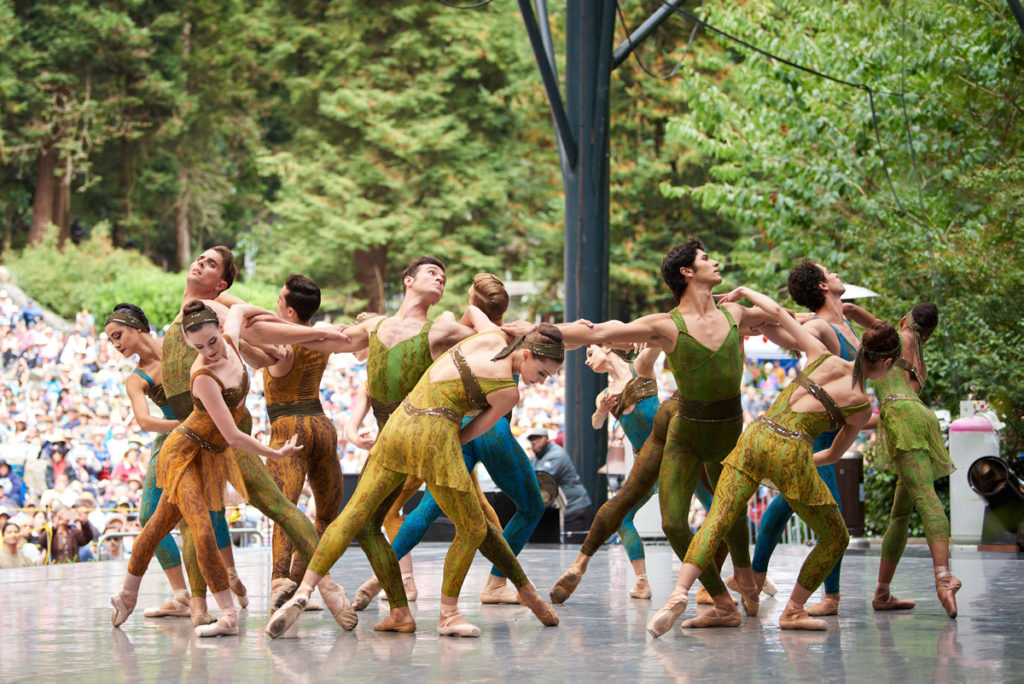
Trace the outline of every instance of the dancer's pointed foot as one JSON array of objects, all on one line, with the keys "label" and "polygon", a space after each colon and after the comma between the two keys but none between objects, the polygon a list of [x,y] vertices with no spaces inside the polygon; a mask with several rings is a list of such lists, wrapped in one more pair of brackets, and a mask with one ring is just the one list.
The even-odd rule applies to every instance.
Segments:
[{"label": "dancer's pointed foot", "polygon": [[735,608],[731,611],[720,611],[716,606],[699,614],[695,617],[683,622],[681,628],[687,629],[696,628],[733,627],[739,627],[742,623],[742,618],[740,612]]},{"label": "dancer's pointed foot", "polygon": [[410,615],[406,618],[396,618],[393,614],[389,616],[374,626],[374,631],[381,631],[405,633],[413,633],[416,629],[416,622]]},{"label": "dancer's pointed foot", "polygon": [[[766,576],[762,577],[760,573],[755,573],[755,584],[761,583],[760,593],[762,592],[770,597],[774,597],[778,592],[777,586],[769,579]],[[738,593],[742,593],[736,580],[734,575],[730,575],[725,582],[728,589]]]},{"label": "dancer's pointed foot", "polygon": [[[247,608],[249,601],[246,588],[232,568],[229,572],[229,586],[232,593],[238,602],[239,606],[243,609]],[[235,632],[237,635],[237,627]]]},{"label": "dancer's pointed foot", "polygon": [[113,608],[111,616],[111,623],[113,627],[117,627],[124,623],[134,610],[137,600],[137,593],[130,593],[123,590],[111,596],[111,604]]},{"label": "dancer's pointed foot", "polygon": [[489,575],[486,583],[481,592],[480,599],[481,603],[487,605],[497,605],[501,604],[508,605],[519,604],[519,593],[512,587],[508,585],[504,577],[498,577],[494,575]]},{"label": "dancer's pointed foot", "polygon": [[655,638],[659,637],[670,630],[674,624],[686,609],[688,602],[686,591],[677,586],[673,591],[665,605],[661,608],[649,622],[647,626],[648,632]]},{"label": "dancer's pointed foot", "polygon": [[807,614],[812,617],[818,617],[838,615],[839,610],[840,593],[831,594],[826,593],[823,600],[816,604],[806,608]]},{"label": "dancer's pointed foot", "polygon": [[770,597],[774,597],[778,593],[778,589],[776,585],[769,579],[766,576],[763,581],[763,585],[761,591]]},{"label": "dancer's pointed foot", "polygon": [[471,624],[458,612],[457,608],[452,611],[447,611],[442,606],[442,612],[438,620],[438,633],[442,636],[457,636],[462,637],[475,638],[480,636],[480,629],[476,626]]},{"label": "dancer's pointed foot", "polygon": [[162,605],[154,607],[146,608],[143,613],[144,617],[149,618],[178,617],[190,617],[190,597],[186,592],[184,595],[176,597]]},{"label": "dancer's pointed foot", "polygon": [[748,617],[753,617],[757,615],[759,609],[760,591],[756,586],[744,586],[737,579],[736,584],[737,590],[740,594],[744,611]]},{"label": "dancer's pointed foot", "polygon": [[[696,593],[696,603],[702,605],[714,605],[714,600],[704,586],[701,586]],[[738,603],[736,599],[730,595],[730,599],[732,599],[733,604],[737,605]]]},{"label": "dancer's pointed foot", "polygon": [[272,579],[271,583],[270,600],[270,608],[272,612],[278,610],[286,601],[292,597],[298,588],[298,584],[289,578],[280,578]]},{"label": "dancer's pointed foot", "polygon": [[552,606],[540,596],[535,587],[531,582],[518,589],[518,592],[521,603],[530,609],[541,623],[546,626],[557,626],[559,623],[559,619]]},{"label": "dancer's pointed foot", "polygon": [[305,609],[306,604],[308,600],[306,596],[298,595],[292,597],[279,609],[273,614],[264,631],[272,638],[277,638],[283,634],[294,624]]},{"label": "dancer's pointed foot", "polygon": [[381,590],[381,585],[375,574],[358,588],[353,601],[353,607],[355,611],[360,611],[366,608],[373,599]]},{"label": "dancer's pointed foot", "polygon": [[796,606],[790,601],[779,619],[779,624],[781,629],[790,630],[799,630],[822,631],[827,630],[827,625],[826,621],[811,618],[802,606]]},{"label": "dancer's pointed foot", "polygon": [[954,576],[948,572],[936,578],[936,590],[940,602],[950,618],[957,618],[957,605],[955,595],[962,586],[962,582]]},{"label": "dancer's pointed foot", "polygon": [[572,594],[578,586],[582,578],[583,573],[575,566],[570,566],[551,588],[549,595],[552,603],[559,604],[564,603]]},{"label": "dancer's pointed foot", "polygon": [[198,626],[194,627],[194,633],[201,638],[207,638],[225,636],[234,636],[238,635],[238,631],[237,614],[234,608],[227,610],[223,610],[218,620],[210,624]]},{"label": "dancer's pointed foot", "polygon": [[320,593],[331,614],[339,625],[348,632],[354,629],[358,622],[358,618],[343,588],[336,584],[325,589],[321,583]]},{"label": "dancer's pointed foot", "polygon": [[635,587],[629,591],[630,598],[641,599],[652,599],[652,591],[646,574],[637,575]]},{"label": "dancer's pointed foot", "polygon": [[888,589],[877,589],[872,600],[872,608],[876,611],[910,610],[914,608],[916,604],[915,601],[907,599],[899,599],[891,595]]},{"label": "dancer's pointed foot", "polygon": [[405,592],[407,601],[412,602],[416,601],[418,597],[418,590],[415,583],[414,576],[410,573],[402,574],[403,581],[403,585]]},{"label": "dancer's pointed foot", "polygon": [[207,600],[205,596],[199,597],[193,596],[190,601],[190,613],[193,626],[199,626],[213,623],[215,620],[208,612]]}]

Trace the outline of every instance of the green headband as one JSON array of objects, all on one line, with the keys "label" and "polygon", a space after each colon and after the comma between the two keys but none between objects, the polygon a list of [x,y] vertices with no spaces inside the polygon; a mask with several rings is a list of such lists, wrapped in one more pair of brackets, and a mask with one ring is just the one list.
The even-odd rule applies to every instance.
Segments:
[{"label": "green headband", "polygon": [[129,312],[123,311],[116,311],[108,315],[105,324],[116,323],[148,333],[150,332],[149,326],[144,323],[142,319]]},{"label": "green headband", "polygon": [[216,313],[212,309],[205,308],[191,313],[183,317],[182,326],[183,330],[189,330],[208,323],[219,324],[219,319]]},{"label": "green headband", "polygon": [[540,357],[554,360],[560,363],[564,362],[564,344],[531,342],[526,340],[524,335],[516,338],[491,360],[494,361],[505,358],[521,347],[528,350],[534,355]]}]

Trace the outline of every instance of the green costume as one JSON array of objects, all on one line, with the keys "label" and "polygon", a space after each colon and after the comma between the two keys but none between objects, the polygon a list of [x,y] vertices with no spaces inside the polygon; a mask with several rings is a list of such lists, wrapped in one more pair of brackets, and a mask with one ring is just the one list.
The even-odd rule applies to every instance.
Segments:
[{"label": "green costume", "polygon": [[[717,350],[711,350],[688,333],[684,319],[677,307],[670,313],[678,331],[677,343],[666,357],[677,382],[677,411],[669,423],[659,478],[659,495],[663,529],[678,557],[685,557],[693,539],[688,523],[688,513],[701,468],[705,470],[709,484],[716,488],[722,469],[720,463],[735,445],[743,426],[739,392],[743,365],[737,324],[725,308],[719,307],[731,327]],[[737,520],[725,539],[736,567],[750,566],[748,528],[745,520]],[[709,565],[699,579],[713,596],[727,592],[717,568]]]},{"label": "green costume", "polygon": [[942,504],[934,490],[934,480],[952,472],[953,464],[944,445],[940,426],[934,412],[922,403],[907,377],[914,367],[901,358],[888,374],[874,382],[875,396],[879,397],[880,409],[879,442],[875,452],[878,465],[899,475],[889,525],[883,540],[882,558],[897,564],[907,543],[910,513],[917,507],[929,543],[950,541],[950,526]]},{"label": "green costume", "polygon": [[[842,426],[847,417],[869,407],[867,403],[840,408],[824,390],[808,377],[831,354],[824,354],[815,360],[783,390],[764,416],[752,423],[723,463],[724,471],[716,489],[711,511],[686,555],[685,562],[704,568],[711,564],[714,552],[722,538],[738,518],[746,526],[746,504],[763,480],[773,482],[792,509],[817,533],[819,541],[805,561],[798,579],[800,586],[812,592],[821,584],[848,545],[849,535],[835,500],[814,466],[812,447],[814,439],[824,431]],[[798,387],[805,387],[827,410],[815,412],[795,412],[790,407],[790,399]]]}]

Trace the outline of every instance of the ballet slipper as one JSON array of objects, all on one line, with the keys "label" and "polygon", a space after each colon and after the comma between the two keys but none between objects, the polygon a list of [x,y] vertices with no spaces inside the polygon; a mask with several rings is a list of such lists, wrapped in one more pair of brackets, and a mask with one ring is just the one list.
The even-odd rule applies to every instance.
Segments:
[{"label": "ballet slipper", "polygon": [[310,599],[307,604],[304,610],[306,612],[319,612],[324,610],[324,605],[316,600]]},{"label": "ballet slipper", "polygon": [[652,599],[652,591],[646,574],[637,575],[635,587],[629,591],[630,598],[641,599]]},{"label": "ballet slipper", "polygon": [[298,619],[300,615],[304,612],[308,597],[300,595],[296,595],[291,598],[279,609],[272,615],[270,620],[265,628],[265,632],[272,638],[277,638],[286,632]]},{"label": "ballet slipper", "polygon": [[745,614],[749,617],[753,617],[757,615],[759,608],[759,599],[760,591],[754,586],[748,587],[744,587],[735,581],[736,590],[740,593]]},{"label": "ballet slipper", "polygon": [[270,600],[270,607],[272,612],[278,610],[286,601],[292,597],[298,588],[298,584],[289,578],[285,577],[281,578],[272,579],[271,583]]},{"label": "ballet slipper", "polygon": [[954,576],[948,572],[936,578],[936,591],[941,604],[950,618],[957,618],[957,605],[955,595],[962,586],[962,582]]},{"label": "ballet slipper", "polygon": [[696,594],[696,603],[700,605],[713,605],[714,601],[708,592],[705,587],[701,586],[698,590]]},{"label": "ballet slipper", "polygon": [[488,575],[487,581],[481,592],[480,599],[481,603],[487,605],[510,605],[519,604],[519,593],[512,587],[507,584],[506,578],[493,575]]},{"label": "ballet slipper", "polygon": [[[340,585],[335,585],[326,589],[320,585],[320,594],[334,619],[344,630],[351,631],[358,624],[358,618],[344,590]],[[310,609],[307,602],[306,610]]]},{"label": "ballet slipper", "polygon": [[213,623],[194,627],[194,632],[198,638],[208,638],[224,636],[238,636],[237,611],[233,608],[222,610],[221,614],[218,620]]},{"label": "ballet slipper", "polygon": [[838,615],[839,609],[840,593],[831,594],[826,593],[823,600],[816,604],[806,608],[806,611],[809,616],[818,617]]},{"label": "ballet slipper", "polygon": [[766,577],[764,580],[763,585],[761,591],[770,597],[774,597],[778,592],[778,588],[771,580]]},{"label": "ballet slipper", "polygon": [[403,574],[402,576],[404,589],[406,594],[407,601],[412,602],[416,601],[418,597],[418,591],[412,574]]},{"label": "ballet slipper", "polygon": [[471,638],[476,638],[480,636],[480,629],[466,621],[456,608],[448,612],[443,606],[438,621],[438,632],[440,636],[455,636]]},{"label": "ballet slipper", "polygon": [[571,565],[556,582],[552,587],[549,594],[552,603],[559,604],[563,603],[568,599],[578,586],[582,578],[583,573]]},{"label": "ballet slipper", "polygon": [[352,603],[354,610],[360,611],[366,608],[373,599],[381,590],[381,585],[375,574],[358,588]]},{"label": "ballet slipper", "polygon": [[891,595],[888,589],[883,591],[877,590],[872,601],[872,606],[875,611],[909,610],[914,608],[916,604],[915,601],[906,599],[899,599]]},{"label": "ballet slipper", "polygon": [[207,597],[199,597],[193,596],[190,601],[190,613],[192,622],[195,627],[212,623],[216,620],[208,613]]},{"label": "ballet slipper", "polygon": [[791,630],[823,631],[827,629],[827,625],[826,621],[811,618],[803,607],[794,607],[789,603],[779,619],[780,629]]},{"label": "ballet slipper", "polygon": [[416,621],[410,616],[406,621],[401,621],[390,615],[382,621],[373,626],[374,631],[408,633],[413,633],[416,629]]},{"label": "ballet slipper", "polygon": [[716,607],[699,614],[695,617],[687,620],[682,623],[681,628],[686,629],[724,627],[739,627],[742,623],[742,618],[739,611],[735,609],[724,613],[720,611]]},{"label": "ballet slipper", "polygon": [[172,600],[162,605],[154,607],[146,608],[143,613],[143,617],[150,618],[177,617],[190,617],[190,596],[186,593],[182,596],[173,598]]},{"label": "ballet slipper", "polygon": [[229,581],[229,586],[232,593],[236,598],[240,607],[243,609],[247,608],[249,602],[246,589],[237,574],[236,569],[232,567],[227,569]]},{"label": "ballet slipper", "polygon": [[665,605],[661,608],[649,622],[647,626],[647,632],[656,638],[668,632],[685,610],[688,603],[687,592],[681,588],[677,586],[673,591]]},{"label": "ballet slipper", "polygon": [[552,606],[540,596],[533,584],[530,583],[520,588],[518,592],[521,603],[530,609],[540,622],[546,626],[557,626],[559,623],[559,619]]},{"label": "ballet slipper", "polygon": [[123,590],[111,596],[111,603],[113,610],[111,616],[111,623],[113,627],[118,627],[125,622],[134,610],[137,602],[137,592],[128,592]]}]

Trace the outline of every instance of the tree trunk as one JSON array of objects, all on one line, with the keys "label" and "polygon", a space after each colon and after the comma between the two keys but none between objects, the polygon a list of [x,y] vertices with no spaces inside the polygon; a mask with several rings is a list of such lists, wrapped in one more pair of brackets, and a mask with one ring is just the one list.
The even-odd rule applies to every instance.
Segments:
[{"label": "tree trunk", "polygon": [[54,200],[57,182],[55,175],[57,160],[57,154],[51,144],[42,149],[39,156],[37,172],[37,180],[34,196],[32,218],[28,238],[28,244],[35,247],[41,243],[48,227],[53,221]]},{"label": "tree trunk", "polygon": [[187,176],[183,167],[179,173],[179,193],[175,209],[175,229],[176,263],[178,269],[183,270],[187,268],[191,259],[191,238],[188,208]]},{"label": "tree trunk", "polygon": [[367,250],[358,250],[355,254],[354,260],[357,271],[356,278],[359,285],[358,296],[367,300],[366,310],[379,313],[384,313],[385,294],[385,274],[388,245],[381,245]]},{"label": "tree trunk", "polygon": [[72,173],[72,163],[69,155],[65,154],[58,161],[58,166],[62,168],[62,173],[53,198],[54,204],[52,221],[58,228],[58,244],[61,248],[70,237],[71,220],[70,215],[70,192]]}]

